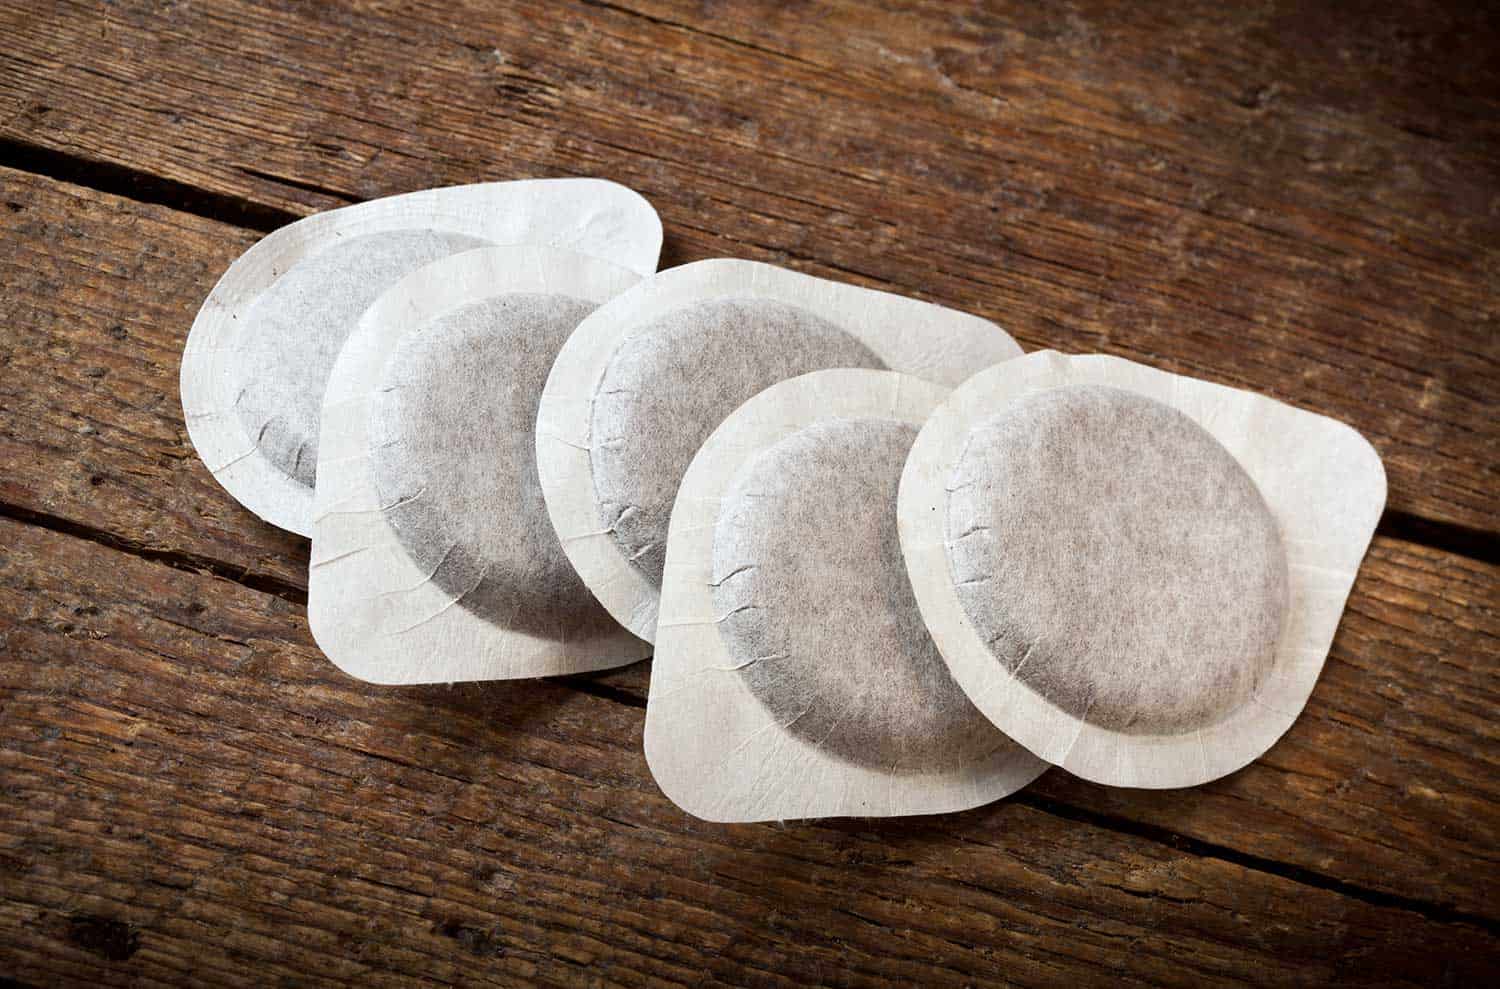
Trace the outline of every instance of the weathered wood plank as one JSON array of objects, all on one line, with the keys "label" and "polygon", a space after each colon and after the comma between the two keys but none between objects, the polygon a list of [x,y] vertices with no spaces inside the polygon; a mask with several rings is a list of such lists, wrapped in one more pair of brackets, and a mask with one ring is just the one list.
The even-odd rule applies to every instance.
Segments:
[{"label": "weathered wood plank", "polygon": [[[1359,580],[1334,651],[1308,712],[1288,737],[1254,767],[1207,787],[1167,795],[1110,790],[1050,774],[1035,791],[1089,811],[1138,821],[1372,889],[1492,916],[1493,849],[1499,847],[1493,714],[1500,624],[1495,567],[1380,538]],[[10,466],[0,484],[0,500],[22,513],[52,517],[162,554],[179,565],[200,566],[290,592],[305,586],[306,543],[258,523],[219,490],[188,446],[176,396],[177,355],[203,280],[242,246],[245,235],[163,209],[144,207],[38,178],[5,173],[13,224],[0,231],[0,361],[8,361],[0,388],[0,457]],[[644,697],[648,668],[639,666],[610,675],[606,681]]]},{"label": "weathered wood plank", "polygon": [[792,826],[707,826],[678,813],[654,788],[640,753],[641,711],[547,683],[376,691],[337,675],[312,646],[295,605],[227,581],[183,572],[56,533],[0,520],[0,760],[5,782],[0,828],[5,970],[43,985],[66,979],[113,986],[153,979],[259,985],[274,981],[385,985],[458,980],[467,984],[950,985],[1108,981],[1114,984],[1302,984],[1371,979],[1390,984],[1476,981],[1497,963],[1497,937],[1470,924],[1446,924],[1008,802],[947,818]]},{"label": "weathered wood plank", "polygon": [[186,435],[177,384],[182,347],[197,307],[224,267],[257,236],[166,209],[144,209],[123,200],[0,169],[0,447],[0,502],[106,531],[135,548],[184,555],[188,562],[218,562],[268,580],[306,588],[306,540],[261,524],[218,486],[197,458]]},{"label": "weathered wood plank", "polygon": [[265,8],[217,0],[184,6],[7,3],[0,15],[0,136],[129,167],[294,212],[437,183],[530,175],[605,173],[642,189],[664,213],[672,262],[725,253],[765,258],[932,298],[1000,319],[1028,345],[1108,351],[1267,393],[1353,422],[1379,446],[1391,476],[1393,509],[1493,531],[1500,429],[1488,407],[1500,355],[1499,67],[1489,56],[1500,36],[1495,16],[1411,0],[1354,17],[1336,5],[1275,3],[1233,12],[1208,1],[1121,8],[1103,1],[881,12],[859,5],[691,5],[644,0],[452,10],[450,3]]}]

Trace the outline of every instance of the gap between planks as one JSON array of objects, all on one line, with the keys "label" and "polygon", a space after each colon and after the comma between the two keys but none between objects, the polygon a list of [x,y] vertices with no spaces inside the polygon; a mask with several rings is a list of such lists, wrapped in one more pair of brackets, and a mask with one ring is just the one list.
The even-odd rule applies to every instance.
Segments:
[{"label": "gap between planks", "polygon": [[[1217,843],[1194,838],[1157,825],[1081,808],[1049,797],[1023,790],[1007,799],[1050,816],[1123,834],[1200,858],[1220,861],[1305,886],[1338,894],[1377,907],[1409,911],[1435,923],[1468,925],[1493,936],[1500,936],[1500,920],[1413,897],[1375,890],[1296,865],[1244,852]],[[156,550],[136,544],[100,529],[0,502],[0,517],[53,532],[185,572],[221,578],[304,607],[307,593],[294,585],[271,578],[253,578],[236,568],[193,554]],[[571,676],[542,678],[546,681],[589,696],[641,710],[647,706],[645,697],[592,679],[590,673]]]}]

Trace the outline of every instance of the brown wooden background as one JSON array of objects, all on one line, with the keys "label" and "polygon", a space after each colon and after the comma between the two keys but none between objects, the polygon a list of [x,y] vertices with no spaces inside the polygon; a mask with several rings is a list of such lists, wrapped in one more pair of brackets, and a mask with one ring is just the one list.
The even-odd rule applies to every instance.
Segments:
[{"label": "brown wooden background", "polygon": [[[904,9],[651,0],[547,3],[0,2],[0,961],[0,974],[24,983],[718,985],[1370,983],[1477,985],[1500,977],[1496,708],[1500,309],[1500,14],[1486,4],[1266,2],[919,4]],[[1188,792],[1109,791],[1053,771],[1015,799],[946,818],[732,827],[704,825],[675,810],[654,787],[640,751],[647,664],[591,679],[394,690],[353,683],[319,657],[304,622],[306,542],[258,523],[215,486],[186,441],[175,381],[191,316],[220,272],[261,234],[311,211],[435,184],[584,173],[630,183],[658,205],[668,232],[663,266],[721,254],[755,258],[972,310],[1006,325],[1026,347],[1107,352],[1266,393],[1354,424],[1379,447],[1391,481],[1390,503],[1311,705],[1284,740],[1244,772]]]}]

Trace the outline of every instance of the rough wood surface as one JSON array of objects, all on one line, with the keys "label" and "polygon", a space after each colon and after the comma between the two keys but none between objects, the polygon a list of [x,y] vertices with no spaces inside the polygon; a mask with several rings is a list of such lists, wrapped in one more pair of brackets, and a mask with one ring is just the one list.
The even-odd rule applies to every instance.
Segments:
[{"label": "rough wood surface", "polygon": [[[1368,888],[1493,918],[1494,851],[1499,845],[1494,676],[1500,669],[1500,571],[1483,563],[1380,537],[1362,571],[1333,653],[1308,712],[1287,739],[1249,769],[1206,787],[1165,794],[1101,788],[1054,773],[1031,791],[1073,808],[1152,826]],[[1,351],[12,386],[0,388],[0,439],[10,464],[2,501],[24,517],[66,521],[90,533],[133,533],[130,548],[255,584],[300,603],[306,543],[259,523],[225,496],[190,451],[176,394],[176,363],[187,324],[215,264],[244,247],[245,235],[215,223],[32,176],[2,172],[15,222],[0,234],[0,304],[8,314]],[[648,668],[640,666],[610,674],[605,681],[643,700]]]},{"label": "rough wood surface", "polygon": [[261,523],[226,494],[198,459],[184,429],[177,377],[186,333],[203,298],[234,257],[257,239],[256,234],[167,209],[150,207],[0,168],[0,422],[0,503],[87,526],[139,551],[177,554],[203,566],[224,565],[227,573],[297,590],[306,588],[307,540]]},{"label": "rough wood surface", "polygon": [[[591,2],[490,4],[0,3],[0,167],[0,235],[0,975],[39,985],[181,983],[873,985],[1298,983],[1479,984],[1500,967],[1500,806],[1495,686],[1500,654],[1497,369],[1500,341],[1500,16],[1463,5],[1402,0],[1355,13],[1324,3],[938,5]],[[640,188],[664,214],[668,265],[719,254],[756,257],[966,308],[1001,321],[1029,347],[1106,351],[1268,393],[1351,422],[1379,446],[1391,479],[1391,504],[1309,708],[1284,740],[1250,768],[1202,788],[1165,793],[1101,789],[1053,770],[1015,799],[959,816],[729,829],[692,821],[663,800],[639,755],[646,663],[587,680],[382,691],[343,678],[310,645],[302,609],[307,543],[259,523],[218,489],[187,444],[175,385],[191,316],[220,271],[263,231],[313,209],[438,183],[561,174],[605,174]]]},{"label": "rough wood surface", "polygon": [[308,979],[374,985],[416,982],[758,985],[1106,981],[1114,984],[1307,983],[1476,984],[1495,961],[1496,934],[1468,923],[1444,923],[1010,801],[960,815],[903,821],[724,827],[687,819],[654,788],[640,752],[641,710],[550,683],[372,691],[334,673],[311,644],[296,606],[234,583],[170,568],[37,528],[0,520],[0,683],[6,693],[0,752],[10,810],[0,819],[7,971],[42,985],[65,979],[111,984],[157,979],[255,985]]},{"label": "rough wood surface", "polygon": [[862,4],[794,5],[771,12],[749,3],[595,2],[454,8],[449,2],[325,5],[6,3],[0,9],[0,137],[134,170],[261,208],[260,220],[422,186],[492,177],[595,173],[629,182],[658,204],[669,230],[668,262],[726,253],[769,259],[916,294],[997,318],[1030,347],[1107,351],[1267,393],[1356,423],[1379,447],[1393,480],[1392,508],[1477,529],[1494,529],[1500,427],[1488,406],[1500,353],[1500,63],[1490,56],[1500,37],[1495,11],[1403,0],[1375,12],[1287,0],[1231,10],[1210,2],[1121,5],[1103,1],[875,10]]}]

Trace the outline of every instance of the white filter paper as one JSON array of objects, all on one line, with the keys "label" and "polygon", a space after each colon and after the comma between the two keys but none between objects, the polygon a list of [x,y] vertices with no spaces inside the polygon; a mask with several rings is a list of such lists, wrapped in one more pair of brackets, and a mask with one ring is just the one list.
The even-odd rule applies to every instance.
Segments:
[{"label": "white filter paper", "polygon": [[959,810],[1002,798],[1041,774],[1046,765],[995,729],[954,684],[921,622],[899,550],[895,520],[895,493],[910,440],[945,388],[898,372],[840,369],[815,372],[778,383],[745,403],[713,432],[687,471],[672,514],[645,736],[647,761],[662,790],[685,811],[709,820],[730,822],[839,816],[890,816]]},{"label": "white filter paper", "polygon": [[337,360],[324,398],[309,584],[309,621],[319,646],[341,669],[364,680],[392,684],[519,678],[582,672],[630,663],[646,656],[650,647],[615,623],[582,584],[564,554],[546,512],[535,468],[534,421],[537,399],[557,348],[586,313],[638,281],[635,272],[583,255],[540,247],[496,247],[457,254],[410,274],[368,308]]},{"label": "white filter paper", "polygon": [[1345,601],[1384,505],[1386,480],[1377,453],[1349,426],[1251,393],[1155,370],[1119,358],[1042,352],[979,372],[938,406],[916,439],[903,472],[898,503],[900,539],[920,610],[956,681],[1001,730],[1044,759],[1093,782],[1158,789],[1195,785],[1230,773],[1258,757],[1290,727],[1310,696],[1340,620]]},{"label": "white filter paper", "polygon": [[440,257],[485,245],[535,244],[584,253],[646,275],[654,270],[660,247],[661,225],[652,207],[636,193],[618,184],[596,179],[558,179],[476,184],[400,195],[309,216],[263,238],[230,266],[201,307],[186,342],[179,381],[186,423],[194,447],[217,480],[240,502],[267,522],[309,535],[322,389],[340,346],[364,308],[402,275]]},{"label": "white filter paper", "polygon": [[585,320],[559,355],[544,391],[538,418],[538,464],[549,512],[578,572],[615,618],[642,638],[654,639],[667,524],[682,472],[702,441],[735,407],[775,381],[822,368],[851,367],[894,370],[941,384],[955,384],[978,368],[1015,357],[1021,351],[1008,334],[988,320],[908,298],[838,283],[754,262],[720,258],[682,266],[647,279]]}]

